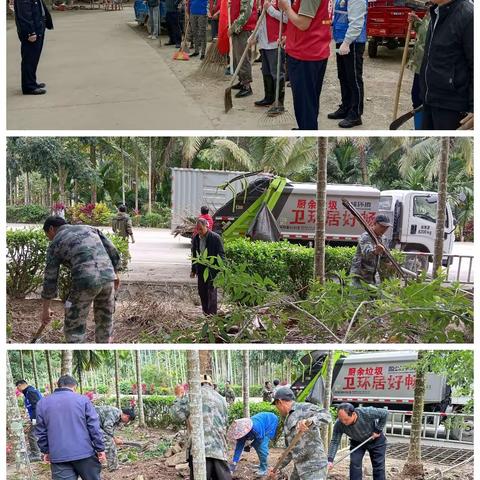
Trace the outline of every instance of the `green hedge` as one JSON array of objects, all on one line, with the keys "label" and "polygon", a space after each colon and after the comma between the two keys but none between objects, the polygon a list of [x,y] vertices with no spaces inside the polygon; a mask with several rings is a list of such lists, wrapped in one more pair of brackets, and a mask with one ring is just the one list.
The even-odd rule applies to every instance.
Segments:
[{"label": "green hedge", "polygon": [[[307,247],[286,242],[273,242],[251,241],[244,239],[238,239],[225,243],[225,252],[227,260],[235,264],[246,264],[248,273],[253,274],[257,273],[263,277],[267,277],[274,281],[282,291],[292,292],[306,289],[313,276],[314,260],[314,249]],[[326,246],[325,256],[326,272],[331,273],[339,271],[348,272],[357,247],[336,247]]]},{"label": "green hedge", "polygon": [[[274,413],[281,421],[280,415],[278,411],[275,406],[268,402],[261,402],[257,403],[249,403],[250,413],[251,417],[252,416],[258,413],[265,412],[269,412]],[[229,407],[229,425],[235,420],[243,417],[243,402],[236,402]]]},{"label": "green hedge", "polygon": [[[14,298],[24,298],[29,294],[35,291],[42,283],[48,245],[48,240],[42,229],[32,228],[30,229],[7,230],[6,238],[7,242],[7,294]],[[116,235],[106,233],[108,237],[119,251],[121,256],[121,262],[123,269],[127,266],[130,256],[128,249],[128,241]],[[64,300],[70,288],[70,277],[68,268],[62,267],[60,271],[58,286],[60,299]]]},{"label": "green hedge", "polygon": [[46,207],[39,205],[29,204],[31,205],[15,206],[6,206],[6,218],[7,222],[14,223],[42,223],[50,214],[50,210]]}]

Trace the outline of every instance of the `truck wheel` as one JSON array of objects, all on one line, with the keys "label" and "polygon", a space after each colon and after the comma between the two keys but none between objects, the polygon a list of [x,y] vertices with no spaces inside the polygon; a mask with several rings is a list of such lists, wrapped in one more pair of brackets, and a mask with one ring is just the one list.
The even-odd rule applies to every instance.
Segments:
[{"label": "truck wheel", "polygon": [[375,58],[377,57],[378,49],[378,45],[377,41],[372,39],[373,40],[369,40],[368,45],[368,56],[371,58]]}]

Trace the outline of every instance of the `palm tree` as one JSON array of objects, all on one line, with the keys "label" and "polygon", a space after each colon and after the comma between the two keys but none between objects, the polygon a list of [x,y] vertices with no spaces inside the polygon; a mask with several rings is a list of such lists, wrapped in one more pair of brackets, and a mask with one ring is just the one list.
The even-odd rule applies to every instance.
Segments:
[{"label": "palm tree", "polygon": [[137,392],[138,406],[139,416],[139,427],[145,427],[145,418],[143,400],[142,382],[141,369],[141,361],[140,352],[137,348],[135,351],[135,362],[136,372]]},{"label": "palm tree", "polygon": [[7,376],[6,380],[7,386],[7,421],[8,431],[13,444],[13,450],[15,454],[15,464],[16,478],[20,480],[33,480],[35,477],[29,459],[26,441],[22,425],[22,419],[18,405],[16,394],[16,390],[12,374],[9,356],[7,354]]},{"label": "palm tree", "polygon": [[249,375],[249,351],[245,349],[242,353],[243,380],[242,384],[243,404],[243,417],[246,418],[250,417],[249,398],[250,398],[249,391],[250,380]]},{"label": "palm tree", "polygon": [[423,360],[426,356],[424,351],[418,350],[418,360],[416,368],[416,374],[414,396],[414,401],[411,424],[409,449],[407,459],[403,469],[404,476],[423,477],[423,466],[421,454],[421,444],[422,418],[424,409],[425,387],[425,374],[427,362]]},{"label": "palm tree", "polygon": [[83,395],[83,376],[84,372],[88,372],[97,368],[102,364],[102,357],[98,351],[74,350],[73,353],[73,362],[74,366],[73,370],[77,376],[80,390]]},{"label": "palm tree", "polygon": [[212,363],[211,352],[208,350],[201,350],[199,351],[200,367],[201,375],[206,374],[211,376],[213,372]]},{"label": "palm tree", "polygon": [[73,365],[73,351],[71,350],[63,350],[61,353],[61,376],[68,375],[72,375]]},{"label": "palm tree", "polygon": [[193,477],[198,480],[206,480],[206,465],[203,420],[203,413],[202,396],[200,378],[201,373],[200,368],[200,361],[199,352],[195,350],[187,350],[187,375],[189,387],[189,412],[188,425],[190,429],[191,449],[193,464]]},{"label": "palm tree", "polygon": [[326,202],[327,178],[327,162],[328,140],[326,137],[318,137],[318,162],[317,175],[316,214],[315,237],[315,257],[314,274],[316,279],[323,285],[325,278],[325,232]]},{"label": "palm tree", "polygon": [[349,143],[356,148],[358,152],[359,160],[359,166],[361,171],[362,177],[362,182],[365,186],[369,184],[369,176],[367,160],[367,153],[371,143],[371,137],[338,137],[337,142],[341,144],[344,143]]},{"label": "palm tree", "polygon": [[438,274],[442,265],[443,254],[444,234],[446,214],[447,194],[447,185],[449,158],[450,140],[448,136],[441,139],[442,143],[441,157],[438,166],[438,187],[437,210],[437,215],[433,261],[433,271],[434,279]]},{"label": "palm tree", "polygon": [[40,388],[38,377],[37,366],[35,355],[35,351],[33,350],[29,353],[31,353],[32,367],[35,385],[36,388]]},{"label": "palm tree", "polygon": [[[325,385],[323,402],[323,406],[325,409],[329,409],[332,402],[332,385],[334,365],[335,365],[334,358],[334,351],[330,350],[327,355],[326,361],[327,362],[327,368],[325,380]],[[322,439],[325,446],[328,445],[328,440],[329,442],[331,423],[328,428],[323,429],[323,437]]]}]

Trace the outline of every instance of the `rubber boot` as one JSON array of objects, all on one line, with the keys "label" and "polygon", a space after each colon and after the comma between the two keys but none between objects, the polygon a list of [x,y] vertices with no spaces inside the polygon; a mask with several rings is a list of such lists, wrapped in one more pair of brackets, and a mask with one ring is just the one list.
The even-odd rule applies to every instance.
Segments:
[{"label": "rubber boot", "polygon": [[264,99],[254,102],[255,106],[264,107],[269,106],[273,104],[275,99],[275,87],[272,75],[263,75],[263,78],[265,94]]}]

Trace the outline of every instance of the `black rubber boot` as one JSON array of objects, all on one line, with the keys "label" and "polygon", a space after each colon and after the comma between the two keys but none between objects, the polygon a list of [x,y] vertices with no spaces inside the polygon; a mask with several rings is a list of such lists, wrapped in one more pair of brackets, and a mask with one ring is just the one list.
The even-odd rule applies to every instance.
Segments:
[{"label": "black rubber boot", "polygon": [[275,88],[273,78],[271,75],[264,75],[263,77],[265,94],[264,99],[254,102],[255,106],[262,107],[270,106],[274,103],[275,97]]}]

